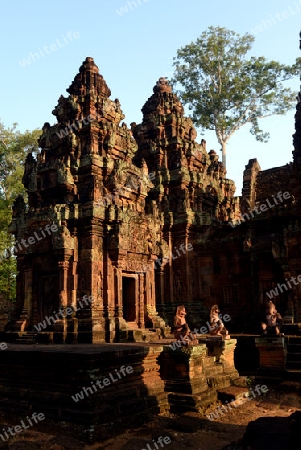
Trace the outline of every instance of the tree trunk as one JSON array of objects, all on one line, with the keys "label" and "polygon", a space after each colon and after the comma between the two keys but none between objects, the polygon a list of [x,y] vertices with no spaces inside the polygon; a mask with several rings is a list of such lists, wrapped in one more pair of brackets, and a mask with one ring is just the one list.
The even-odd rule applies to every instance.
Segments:
[{"label": "tree trunk", "polygon": [[226,142],[222,142],[222,163],[226,171]]}]

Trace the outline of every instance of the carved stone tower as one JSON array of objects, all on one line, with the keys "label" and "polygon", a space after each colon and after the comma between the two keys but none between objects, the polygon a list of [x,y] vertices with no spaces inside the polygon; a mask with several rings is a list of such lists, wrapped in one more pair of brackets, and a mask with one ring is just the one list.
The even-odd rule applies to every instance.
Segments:
[{"label": "carved stone tower", "polygon": [[[29,203],[28,211],[15,204],[13,222],[11,228],[18,241],[44,227],[47,223],[56,224],[58,231],[18,253],[18,296],[19,320],[14,324],[15,328],[30,329],[52,315],[61,308],[72,308],[73,312],[45,327],[45,333],[53,332],[57,341],[76,340],[88,342],[117,341],[142,337],[136,330],[148,327],[158,327],[166,325],[157,315],[155,306],[154,265],[158,248],[156,242],[160,241],[160,225],[155,216],[145,216],[145,199],[152,184],[146,167],[138,168],[131,161],[138,147],[125,123],[119,125],[124,116],[120,108],[119,100],[110,101],[110,91],[92,58],[87,57],[67,92],[71,95],[65,99],[62,95],[53,113],[58,120],[55,126],[45,123],[40,141],[41,152],[36,159],[31,154],[27,157],[23,182],[28,191]],[[86,305],[80,302],[84,295],[93,297],[93,303]]]},{"label": "carved stone tower", "polygon": [[[159,78],[152,95],[143,107],[143,121],[141,125],[131,124],[131,131],[124,122],[119,100],[111,101],[109,89],[92,58],[86,58],[69,89],[67,98],[61,96],[53,113],[57,119],[55,126],[45,122],[40,142],[41,152],[36,156],[28,154],[23,181],[28,193],[29,204],[28,209],[20,198],[15,202],[11,229],[18,242],[40,232],[46,236],[17,251],[18,270],[17,289],[18,317],[10,326],[10,330],[39,330],[39,335],[55,342],[106,342],[130,340],[146,340],[163,333],[166,325],[170,325],[175,306],[178,302],[196,304],[195,317],[199,317],[200,297],[204,290],[198,252],[209,235],[211,227],[226,223],[235,217],[238,201],[233,197],[235,189],[234,182],[226,179],[224,169],[215,151],[206,152],[206,142],[196,143],[196,131],[190,118],[185,117],[182,105],[165,78]],[[84,295],[94,301],[88,304],[82,302]],[[48,225],[53,232],[46,235],[44,231]]]},{"label": "carved stone tower", "polygon": [[[165,316],[165,311],[176,302],[188,302],[192,308],[191,301],[196,303],[196,314],[201,315],[197,311],[200,306],[200,297],[203,289],[197,253],[208,237],[211,229],[217,224],[225,223],[234,217],[235,207],[238,208],[238,204],[234,197],[235,187],[234,182],[225,178],[225,171],[214,149],[207,153],[205,139],[200,144],[196,142],[197,133],[191,119],[184,116],[184,109],[166,78],[160,78],[153,89],[153,94],[142,107],[143,121],[140,125],[130,124],[139,148],[133,159],[138,166],[144,159],[149,170],[156,175],[153,180],[154,186],[150,191],[147,200],[150,212],[154,203],[156,205],[161,218],[163,243],[167,248],[162,248],[163,263],[156,272],[157,308]],[[177,258],[180,245],[186,248],[190,244],[194,249]],[[164,264],[164,255],[169,252],[176,256]]]}]

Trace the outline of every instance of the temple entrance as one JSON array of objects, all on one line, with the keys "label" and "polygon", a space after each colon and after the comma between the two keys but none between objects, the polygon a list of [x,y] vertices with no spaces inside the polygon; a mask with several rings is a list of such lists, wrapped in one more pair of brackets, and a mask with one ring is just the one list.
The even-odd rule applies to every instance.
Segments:
[{"label": "temple entrance", "polygon": [[122,292],[123,314],[123,318],[128,322],[136,322],[136,280],[134,277],[124,276],[122,278]]},{"label": "temple entrance", "polygon": [[[45,320],[45,318],[53,316],[54,312],[58,312],[59,308],[59,280],[58,276],[54,275],[44,276],[40,277],[39,284],[39,289],[38,312],[38,322]],[[51,324],[53,323],[51,320]]]}]

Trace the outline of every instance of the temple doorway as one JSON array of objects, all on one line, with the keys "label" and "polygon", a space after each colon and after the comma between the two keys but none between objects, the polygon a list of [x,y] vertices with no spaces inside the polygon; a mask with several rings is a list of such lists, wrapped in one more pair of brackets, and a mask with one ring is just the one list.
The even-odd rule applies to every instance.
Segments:
[{"label": "temple doorway", "polygon": [[58,297],[59,289],[59,281],[58,276],[53,276],[44,276],[40,277],[39,284],[39,289],[38,312],[38,322],[43,321],[47,317],[53,316],[54,312],[58,312],[59,308],[59,295]]},{"label": "temple doorway", "polygon": [[122,292],[123,314],[123,318],[128,322],[136,322],[137,317],[136,310],[136,278],[128,276],[122,276]]}]

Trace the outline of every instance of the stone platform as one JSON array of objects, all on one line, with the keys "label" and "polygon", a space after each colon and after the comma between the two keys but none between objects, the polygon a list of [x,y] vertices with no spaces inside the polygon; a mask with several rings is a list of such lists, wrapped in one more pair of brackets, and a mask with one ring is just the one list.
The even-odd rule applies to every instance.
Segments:
[{"label": "stone platform", "polygon": [[169,346],[165,346],[159,358],[161,378],[165,380],[165,389],[168,393],[168,400],[170,407],[170,412],[175,413],[180,413],[188,411],[202,412],[205,407],[218,399],[218,390],[231,385],[239,379],[239,375],[234,365],[234,352],[236,341],[232,339],[224,340],[211,339],[207,337],[199,345],[190,347],[184,347],[174,350]]},{"label": "stone platform", "polygon": [[[122,428],[144,421],[150,416],[168,408],[167,396],[164,390],[164,383],[160,377],[157,359],[164,348],[160,345],[103,344],[99,345],[58,345],[54,346],[9,344],[7,349],[1,353],[0,374],[0,409],[8,420],[19,420],[26,416],[30,411],[43,412],[46,418],[45,423],[58,423],[71,431],[76,436],[86,439],[91,435],[95,438],[102,439],[119,432]],[[124,377],[120,371],[121,366],[133,368]],[[76,401],[71,398],[81,392],[83,398]],[[100,380],[107,384],[101,388],[96,384]]]},{"label": "stone platform", "polygon": [[102,440],[120,432],[124,429],[141,424],[153,415],[166,411],[180,412],[189,410],[199,411],[217,399],[217,389],[231,385],[239,376],[234,366],[234,351],[236,340],[224,341],[220,363],[216,365],[216,357],[209,355],[206,343],[174,350],[170,346],[173,341],[163,340],[157,343],[61,345],[25,345],[9,344],[6,350],[1,352],[0,369],[0,412],[6,420],[17,423],[32,412],[43,413],[46,419],[42,425],[46,427],[62,427],[74,436],[87,440]]},{"label": "stone platform", "polygon": [[260,370],[271,371],[284,371],[286,366],[286,354],[287,354],[285,338],[276,336],[261,336],[256,338],[255,339],[255,345],[259,351],[260,363]]}]

